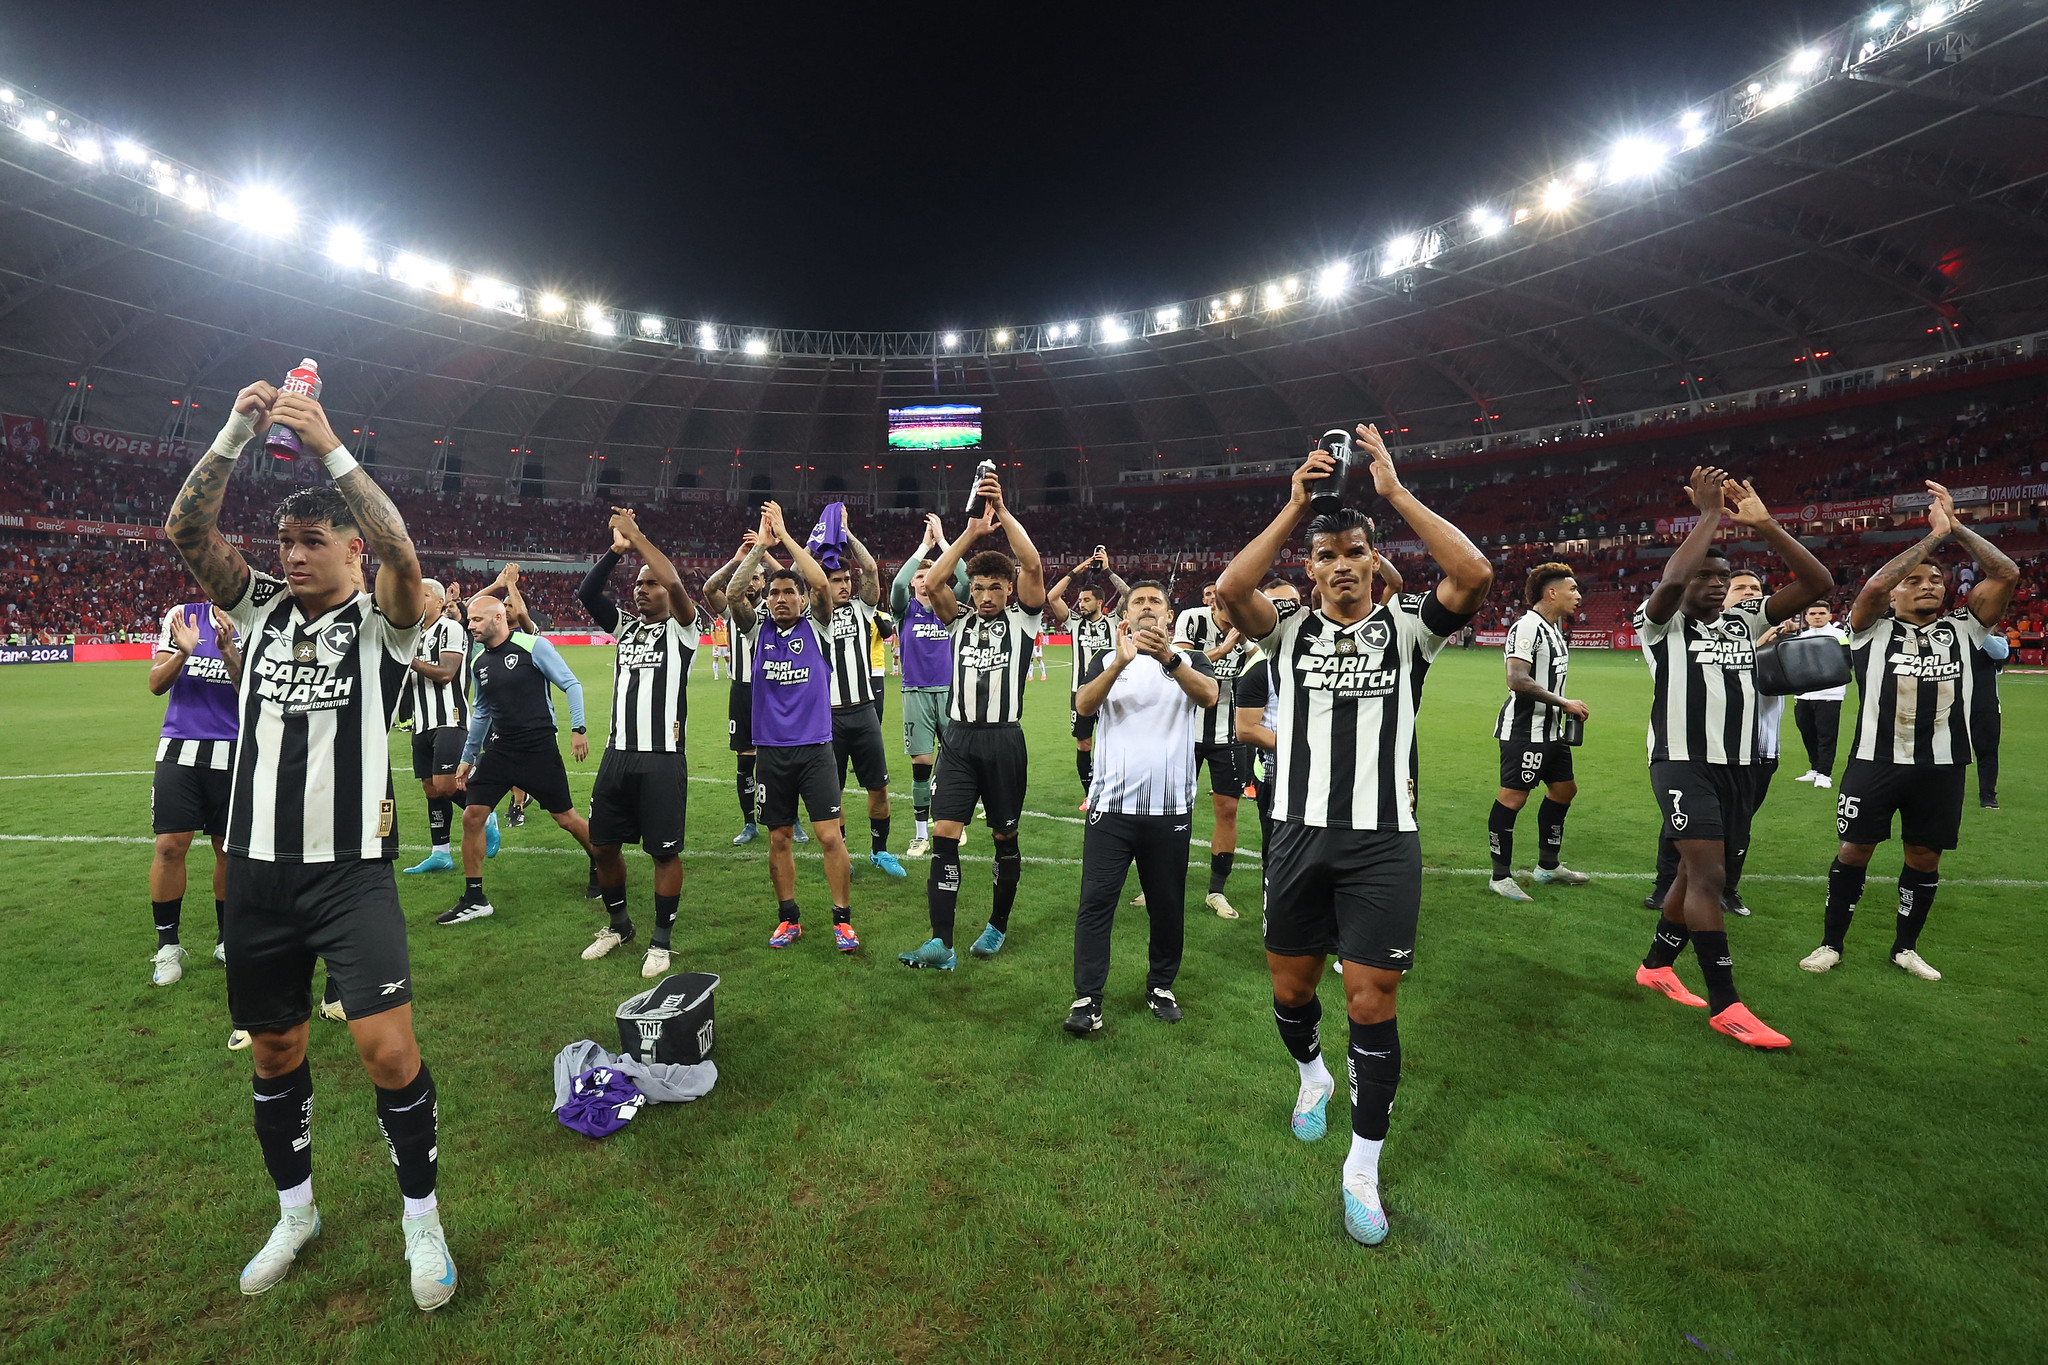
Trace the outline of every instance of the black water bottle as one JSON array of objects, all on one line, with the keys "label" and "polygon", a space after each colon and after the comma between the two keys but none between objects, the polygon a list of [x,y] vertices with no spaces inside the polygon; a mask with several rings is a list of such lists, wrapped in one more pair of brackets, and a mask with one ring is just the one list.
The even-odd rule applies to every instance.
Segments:
[{"label": "black water bottle", "polygon": [[1331,453],[1335,460],[1336,468],[1328,478],[1315,484],[1311,500],[1311,515],[1320,516],[1334,514],[1342,508],[1349,473],[1354,453],[1351,435],[1346,430],[1334,428],[1325,432],[1318,447]]},{"label": "black water bottle", "polygon": [[970,520],[980,518],[986,510],[986,500],[977,491],[981,482],[986,478],[996,473],[996,466],[992,460],[983,459],[976,468],[969,498],[966,505],[966,514]]}]

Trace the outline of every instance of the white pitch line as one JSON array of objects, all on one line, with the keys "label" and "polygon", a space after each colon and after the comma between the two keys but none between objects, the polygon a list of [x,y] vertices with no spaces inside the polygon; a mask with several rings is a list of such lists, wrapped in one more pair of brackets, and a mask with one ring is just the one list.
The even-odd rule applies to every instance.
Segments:
[{"label": "white pitch line", "polygon": [[153,775],[153,770],[123,770],[121,771],[0,775],[0,780],[43,780],[121,776]]}]

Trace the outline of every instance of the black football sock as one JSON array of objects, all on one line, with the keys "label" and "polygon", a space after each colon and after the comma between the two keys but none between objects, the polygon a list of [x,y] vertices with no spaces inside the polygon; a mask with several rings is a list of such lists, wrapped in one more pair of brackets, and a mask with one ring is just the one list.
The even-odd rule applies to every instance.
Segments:
[{"label": "black football sock", "polygon": [[913,816],[921,825],[929,822],[933,763],[913,761],[912,765],[913,785]]},{"label": "black football sock", "polygon": [[890,837],[891,819],[886,816],[879,819],[870,818],[873,851],[876,853],[887,852]]},{"label": "black football sock", "polygon": [[428,808],[431,844],[436,849],[449,847],[451,835],[453,804],[449,798],[436,797],[428,799]]},{"label": "black football sock", "polygon": [[832,909],[832,921],[834,925],[850,923],[850,907],[839,906],[835,905]]},{"label": "black football sock", "polygon": [[993,838],[994,854],[993,876],[994,886],[990,923],[1000,932],[1007,933],[1021,875],[1021,858],[1018,838],[1014,834],[1007,839]]},{"label": "black football sock", "polygon": [[779,921],[793,924],[800,923],[800,909],[798,903],[795,899],[779,900],[778,915]]},{"label": "black football sock", "polygon": [[289,1074],[268,1078],[257,1075],[253,1078],[254,1126],[268,1170],[278,1191],[292,1190],[312,1179],[310,1125],[314,1094],[309,1062],[303,1060],[299,1068]]},{"label": "black football sock", "polygon": [[1560,864],[1564,824],[1569,810],[1569,805],[1556,802],[1546,797],[1540,803],[1537,815],[1537,825],[1539,837],[1539,866],[1546,869],[1556,869]]},{"label": "black football sock", "polygon": [[484,903],[486,899],[483,887],[483,880],[480,876],[465,878],[465,899],[472,903]]},{"label": "black football sock", "polygon": [[1740,848],[1727,848],[1725,854],[1725,877],[1721,900],[1724,905],[1740,903],[1739,886],[1749,849],[1746,843]]},{"label": "black football sock", "polygon": [[755,824],[756,788],[755,773],[756,755],[741,754],[736,757],[736,784],[738,800],[744,823]]},{"label": "black football sock", "polygon": [[665,896],[657,893],[655,897],[655,925],[649,947],[667,950],[671,944],[671,934],[680,898],[679,894]]},{"label": "black football sock", "polygon": [[1093,761],[1092,750],[1076,750],[1077,772],[1085,794],[1092,785]]},{"label": "black football sock", "polygon": [[1512,865],[1514,830],[1519,811],[1508,807],[1496,799],[1488,815],[1488,840],[1494,880],[1509,879],[1512,874]]},{"label": "black football sock", "polygon": [[434,1195],[437,1173],[437,1092],[430,1072],[423,1060],[416,1075],[410,1083],[395,1090],[375,1086],[377,1118],[396,1166],[396,1177],[402,1196],[415,1201]]},{"label": "black football sock", "polygon": [[1219,894],[1223,892],[1234,865],[1234,851],[1221,853],[1212,853],[1210,859],[1209,894]]},{"label": "black football sock", "polygon": [[961,875],[958,839],[935,836],[932,841],[927,891],[931,933],[947,947],[952,947]]},{"label": "black football sock", "polygon": [[1322,1008],[1318,997],[1312,996],[1306,1004],[1293,1007],[1282,1005],[1276,998],[1274,1002],[1274,1017],[1283,1044],[1297,1063],[1307,1064],[1321,1056],[1320,1031]]},{"label": "black football sock", "polygon": [[1350,1022],[1347,1060],[1352,1104],[1352,1125],[1355,1136],[1374,1141],[1385,1140],[1400,1073],[1400,1049],[1397,1020],[1391,1018],[1374,1024]]},{"label": "black football sock", "polygon": [[608,914],[611,928],[623,936],[629,934],[633,928],[629,913],[626,888],[623,883],[616,887],[600,887],[602,900]]},{"label": "black football sock", "polygon": [[215,904],[217,933],[216,938],[218,943],[224,939],[224,925],[225,909],[224,900],[217,898]]},{"label": "black football sock", "polygon": [[1895,938],[1891,951],[1893,956],[1915,948],[1934,901],[1939,881],[1938,871],[1921,871],[1908,866],[1902,868],[1898,880],[1899,902],[1900,907]]},{"label": "black football sock", "polygon": [[1655,878],[1652,895],[1658,906],[1662,906],[1676,877],[1680,862],[1675,841],[1660,832],[1658,847]]},{"label": "black football sock", "polygon": [[1661,918],[1658,922],[1651,947],[1643,962],[1643,966],[1652,970],[1671,967],[1689,939],[1689,930],[1683,923]]},{"label": "black football sock", "polygon": [[152,901],[152,916],[159,948],[178,944],[182,909],[182,898],[168,901]]},{"label": "black football sock", "polygon": [[1740,1000],[1733,981],[1732,963],[1725,931],[1695,931],[1690,938],[1706,983],[1710,1015],[1717,1014]]},{"label": "black football sock", "polygon": [[1825,903],[1823,944],[1839,953],[1843,951],[1847,933],[1850,929],[1856,905],[1864,891],[1867,877],[1867,866],[1846,865],[1838,857],[1830,866],[1827,878],[1828,886]]}]

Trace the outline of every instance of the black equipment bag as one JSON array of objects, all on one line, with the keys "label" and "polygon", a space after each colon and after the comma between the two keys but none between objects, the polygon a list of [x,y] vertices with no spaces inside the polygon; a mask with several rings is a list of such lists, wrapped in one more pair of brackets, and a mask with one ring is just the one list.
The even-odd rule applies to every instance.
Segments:
[{"label": "black equipment bag", "polygon": [[1808,632],[1768,643],[1755,650],[1755,680],[1759,692],[1768,695],[1785,695],[1811,692],[1846,684],[1852,675],[1849,651],[1833,635],[1817,631]]},{"label": "black equipment bag", "polygon": [[648,1064],[696,1064],[707,1059],[713,1048],[715,1036],[713,996],[721,978],[711,973],[676,973],[663,978],[657,985],[621,1003],[616,1012],[623,1054]]}]

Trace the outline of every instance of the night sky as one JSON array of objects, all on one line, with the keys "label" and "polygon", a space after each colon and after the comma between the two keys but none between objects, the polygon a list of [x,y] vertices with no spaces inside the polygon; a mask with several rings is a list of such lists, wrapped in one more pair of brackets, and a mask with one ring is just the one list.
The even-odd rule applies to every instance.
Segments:
[{"label": "night sky", "polygon": [[307,212],[354,221],[374,237],[462,266],[631,308],[772,326],[910,328],[1037,322],[1150,305],[1262,278],[1427,223],[1601,145],[1640,118],[1731,82],[1868,7],[1803,0],[1677,6],[1621,0],[1585,4],[1093,6],[709,5],[132,4],[0,1],[0,77],[218,173],[274,180]]}]

